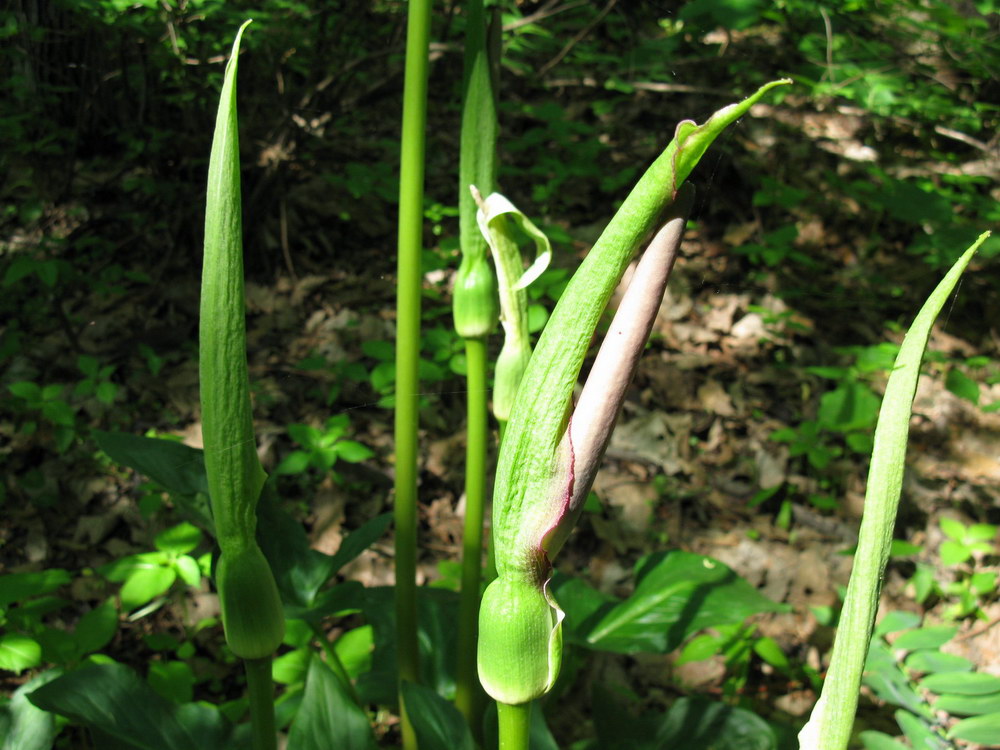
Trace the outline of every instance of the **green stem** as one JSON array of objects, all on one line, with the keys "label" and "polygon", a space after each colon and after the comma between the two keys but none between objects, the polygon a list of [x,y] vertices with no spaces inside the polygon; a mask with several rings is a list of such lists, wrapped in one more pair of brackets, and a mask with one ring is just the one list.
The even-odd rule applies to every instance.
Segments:
[{"label": "green stem", "polygon": [[499,750],[528,750],[529,746],[530,728],[531,702],[515,705],[498,702]]},{"label": "green stem", "polygon": [[478,614],[482,573],[482,548],[486,474],[487,434],[487,355],[485,338],[465,339],[467,367],[467,442],[465,483],[466,505],[464,522],[461,595],[459,607],[458,656],[456,683],[456,705],[473,729],[480,726],[478,711],[482,704],[476,664],[476,645],[478,630]]},{"label": "green stem", "polygon": [[277,738],[274,709],[274,689],[272,675],[272,658],[269,656],[255,659],[245,659],[244,664],[247,680],[247,693],[250,713],[252,740],[254,750],[277,750]]},{"label": "green stem", "polygon": [[[416,683],[419,675],[417,626],[416,573],[417,490],[418,372],[420,337],[421,252],[422,248],[424,164],[430,15],[431,0],[413,0],[409,3],[403,102],[398,241],[395,443],[396,458],[395,489],[395,554],[398,678]],[[404,748],[416,748],[415,738],[400,697]]]},{"label": "green stem", "polygon": [[319,626],[309,621],[310,628],[323,649],[327,657],[327,664],[341,681],[347,690],[355,704],[361,707],[360,699],[348,673],[335,649],[334,644],[327,638],[325,634]]}]

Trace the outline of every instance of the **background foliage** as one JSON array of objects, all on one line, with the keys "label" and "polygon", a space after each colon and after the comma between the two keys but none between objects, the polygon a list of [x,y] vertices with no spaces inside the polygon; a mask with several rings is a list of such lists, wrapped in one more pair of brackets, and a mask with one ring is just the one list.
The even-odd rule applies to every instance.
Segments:
[{"label": "background foliage", "polygon": [[[197,660],[221,648],[211,618],[176,616],[207,575],[207,546],[196,528],[206,516],[189,455],[169,467],[180,494],[114,467],[97,446],[99,429],[190,438],[197,428],[196,335],[204,178],[225,50],[241,21],[253,17],[240,66],[240,110],[252,381],[266,466],[277,475],[284,504],[318,536],[324,498],[339,497],[339,524],[354,530],[383,510],[392,451],[386,410],[393,397],[391,302],[405,2],[19,0],[0,9],[2,215],[0,223],[0,447],[3,573],[42,575],[16,616],[7,611],[11,669],[73,664],[103,648],[130,665],[160,664],[148,674],[154,690],[178,700],[236,698],[239,689]],[[998,220],[999,18],[995,1],[859,0],[825,5],[807,0],[504,2],[499,185],[550,234],[559,258],[534,294],[533,329],[539,329],[569,270],[681,118],[701,118],[768,80],[787,75],[795,80],[726,137],[696,173],[698,249],[681,281],[703,320],[715,294],[741,295],[740,310],[760,320],[760,346],[744,358],[726,387],[764,372],[746,416],[726,424],[735,441],[765,423],[771,445],[787,450],[789,481],[764,487],[752,466],[734,496],[741,513],[765,512],[785,532],[810,511],[851,519],[843,500],[862,474],[894,336],[961,250]],[[460,423],[462,346],[450,331],[447,284],[457,257],[456,184],[463,22],[460,2],[435,7],[428,159],[423,420],[429,441],[448,444]],[[926,609],[940,603],[951,620],[977,617],[995,600],[995,524],[1000,523],[995,470],[963,500],[942,502],[965,522],[943,520],[945,577],[926,555],[900,567]],[[927,366],[935,380],[985,419],[1000,407],[996,235],[984,248],[946,324],[950,337]],[[742,696],[753,661],[807,686],[811,673],[785,665],[764,638],[720,620],[698,655],[721,654],[730,672],[718,691]],[[646,479],[690,511],[711,494],[660,466]],[[433,448],[423,472],[423,496],[457,501],[457,481]],[[669,536],[654,528],[626,553],[626,570]],[[919,507],[901,521],[900,538],[936,527]],[[715,439],[695,408],[664,405],[694,413],[693,452]],[[586,560],[605,520],[597,510],[580,558]],[[703,365],[687,371],[695,390],[718,375]],[[449,546],[433,562],[447,587]],[[300,661],[287,680],[299,686],[309,666]],[[605,718],[596,720],[598,737],[617,731]],[[896,701],[926,724],[924,708]],[[55,633],[76,628],[75,645]]]}]

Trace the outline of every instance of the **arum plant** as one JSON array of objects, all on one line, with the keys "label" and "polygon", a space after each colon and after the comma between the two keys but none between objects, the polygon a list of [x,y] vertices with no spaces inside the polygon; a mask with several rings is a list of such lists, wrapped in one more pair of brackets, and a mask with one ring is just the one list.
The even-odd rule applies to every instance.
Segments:
[{"label": "arum plant", "polygon": [[[398,225],[396,379],[394,432],[396,457],[395,476],[395,594],[397,637],[397,661],[400,681],[417,682],[419,677],[417,628],[416,576],[418,377],[420,338],[421,251],[422,247],[424,162],[430,16],[431,0],[412,0],[408,7],[400,166],[400,188]],[[400,694],[400,702],[404,748],[416,748],[416,739]]]},{"label": "arum plant", "polygon": [[[489,246],[497,271],[501,318],[504,334],[504,342],[496,363],[493,402],[493,412],[500,426],[501,438],[513,407],[518,388],[532,353],[528,323],[528,302],[526,288],[544,272],[551,259],[551,246],[546,236],[504,196],[494,192],[484,200],[477,186],[471,185],[470,191],[478,207],[476,215],[480,230]],[[530,267],[524,271],[520,250],[514,236],[515,227],[535,243],[536,257]]]},{"label": "arum plant", "polygon": [[901,346],[887,384],[876,427],[863,514],[853,568],[842,611],[829,669],[820,697],[799,737],[801,750],[841,750],[847,747],[854,721],[861,681],[877,610],[882,578],[889,555],[902,484],[910,416],[922,359],[934,321],[975,253],[990,234],[986,232],[959,258],[928,298],[917,315]]},{"label": "arum plant", "polygon": [[[561,612],[549,589],[553,558],[566,539],[592,483],[637,358],[642,349],[681,236],[690,198],[680,193],[682,184],[714,139],[773,87],[790,81],[774,81],[743,101],[723,108],[701,125],[685,120],[677,126],[674,138],[635,186],[567,286],[541,336],[522,379],[500,451],[494,495],[493,524],[497,577],[486,590],[480,610],[479,675],[485,690],[498,701],[501,747],[510,750],[526,749],[531,701],[545,694],[555,682],[561,659]],[[659,223],[668,204],[673,211],[654,238],[636,274],[577,404],[571,414],[571,397],[592,336],[604,308],[636,247]]]},{"label": "arum plant", "polygon": [[200,316],[200,346],[199,367],[205,465],[217,542],[221,551],[215,571],[226,641],[234,654],[245,661],[255,749],[276,748],[271,660],[284,635],[283,610],[273,574],[256,540],[256,507],[266,476],[258,458],[252,422],[246,347],[238,129],[236,109],[236,85],[239,45],[248,21],[239,29],[225,73],[209,163]]},{"label": "arum plant", "polygon": [[496,280],[488,261],[486,244],[476,227],[476,206],[467,186],[475,183],[493,186],[496,174],[495,154],[497,135],[496,98],[486,42],[486,31],[482,0],[469,0],[467,7],[461,142],[459,169],[459,210],[461,262],[457,275],[453,301],[453,316],[456,333],[464,339],[466,358],[467,434],[465,478],[465,513],[463,533],[462,576],[457,645],[456,704],[471,727],[479,727],[476,695],[481,695],[476,679],[475,650],[482,569],[483,526],[486,488],[487,420],[487,337],[495,330],[498,320]]}]

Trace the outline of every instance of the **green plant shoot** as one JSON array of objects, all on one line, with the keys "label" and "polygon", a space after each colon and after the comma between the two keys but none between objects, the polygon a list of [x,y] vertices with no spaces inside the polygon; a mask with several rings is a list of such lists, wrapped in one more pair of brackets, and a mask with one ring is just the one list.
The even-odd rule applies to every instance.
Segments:
[{"label": "green plant shoot", "polygon": [[211,153],[207,190],[204,258],[200,310],[200,381],[205,462],[217,541],[221,550],[216,572],[226,638],[235,655],[245,658],[259,658],[270,655],[282,641],[284,630],[282,608],[272,572],[255,539],[257,504],[266,476],[257,455],[251,411],[247,365],[243,273],[240,182],[236,104],[236,80],[239,44],[249,20],[239,30],[225,75]]},{"label": "green plant shoot", "polygon": [[841,750],[846,747],[852,730],[862,676],[878,604],[882,578],[889,555],[902,484],[910,416],[922,359],[934,322],[972,257],[990,233],[986,232],[959,258],[925,302],[904,339],[887,383],[877,424],[858,544],[829,669],[820,698],[799,737],[801,750]]},{"label": "green plant shoot", "polygon": [[[528,323],[528,304],[526,288],[545,271],[551,259],[552,251],[548,238],[504,196],[494,192],[484,199],[475,185],[469,187],[478,207],[476,215],[480,230],[489,246],[496,268],[504,342],[496,363],[493,410],[502,430],[509,418],[521,379],[531,356],[531,347]],[[521,253],[512,231],[514,225],[535,244],[536,259],[526,271],[523,267]]]},{"label": "green plant shoot", "polygon": [[478,631],[478,614],[481,586],[483,528],[486,488],[486,459],[488,434],[487,383],[487,336],[495,330],[498,319],[496,280],[487,258],[486,244],[477,231],[476,208],[468,188],[470,184],[483,183],[493,190],[496,174],[496,144],[498,127],[494,83],[486,40],[483,0],[469,0],[466,4],[466,30],[459,172],[459,209],[461,261],[456,280],[453,302],[453,315],[456,332],[463,338],[466,356],[467,428],[465,489],[466,503],[463,533],[462,576],[456,668],[456,705],[472,729],[479,729],[482,693],[476,679],[475,647]]},{"label": "green plant shoot", "polygon": [[[646,288],[646,276],[657,276],[648,269],[636,273],[637,289],[627,294],[637,305],[620,324],[617,315],[606,341],[614,342],[597,378],[593,374],[571,419],[571,396],[598,320],[637,245],[658,225],[665,207],[678,198],[679,188],[713,140],[773,87],[790,81],[774,81],[743,101],[721,109],[702,125],[687,120],[678,124],[672,141],[634,187],[568,285],[544,331],[524,375],[500,452],[494,496],[494,534],[498,577],[485,592],[480,614],[479,675],[486,691],[501,704],[522,705],[546,693],[555,681],[561,658],[561,612],[548,590],[552,561],[581,510],[613,425],[632,367],[649,331],[639,319],[656,288]],[[684,206],[674,204],[677,212],[650,245],[668,270],[683,229]]]},{"label": "green plant shoot", "polygon": [[221,551],[215,572],[226,639],[233,653],[245,660],[253,739],[255,750],[276,748],[271,657],[285,635],[283,610],[273,573],[256,540],[256,508],[266,477],[256,452],[247,370],[238,131],[236,93],[239,45],[248,21],[239,29],[225,73],[209,163],[200,318],[200,381],[205,465],[217,542]]}]

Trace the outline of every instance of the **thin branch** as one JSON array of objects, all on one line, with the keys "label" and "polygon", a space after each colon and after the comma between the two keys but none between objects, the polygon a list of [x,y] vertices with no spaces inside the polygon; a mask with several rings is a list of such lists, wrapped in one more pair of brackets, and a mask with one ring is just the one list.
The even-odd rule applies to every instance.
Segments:
[{"label": "thin branch", "polygon": [[551,0],[534,13],[512,22],[503,27],[503,31],[507,32],[512,31],[527,25],[538,22],[562,12],[589,4],[589,0],[577,0],[555,7],[557,0]]},{"label": "thin branch", "polygon": [[589,34],[606,16],[616,4],[618,0],[610,0],[597,16],[579,32],[551,59],[538,70],[538,77],[543,77],[549,70],[560,62],[569,52],[572,48]]}]

